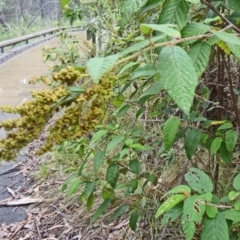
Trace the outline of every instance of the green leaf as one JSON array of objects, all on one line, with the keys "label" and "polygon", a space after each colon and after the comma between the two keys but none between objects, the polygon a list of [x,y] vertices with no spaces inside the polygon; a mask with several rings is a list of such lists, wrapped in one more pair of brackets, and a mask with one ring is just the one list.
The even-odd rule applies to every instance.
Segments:
[{"label": "green leaf", "polygon": [[[211,30],[211,27],[208,25],[198,22],[192,22],[184,27],[181,31],[182,38],[185,38],[195,36],[202,35]],[[181,44],[184,46],[191,44],[197,41],[198,40],[193,40],[189,41],[185,41],[184,43]]]},{"label": "green leaf", "polygon": [[171,117],[173,118],[169,118],[164,124],[163,129],[163,133],[164,139],[163,139],[165,146],[167,150],[170,149],[173,144],[177,133],[180,125],[180,119],[175,117]]},{"label": "green leaf", "polygon": [[210,154],[212,155],[216,153],[220,147],[221,146],[222,138],[218,137],[216,137],[213,141],[210,148]]},{"label": "green leaf", "polygon": [[130,221],[129,225],[130,223],[130,229],[131,227],[132,231],[135,231],[137,226],[137,224],[140,214],[140,210],[138,209],[134,211],[131,213],[130,220]]},{"label": "green leaf", "polygon": [[120,95],[116,96],[113,100],[113,105],[117,108],[118,108],[123,104],[125,97],[123,95]]},{"label": "green leaf", "polygon": [[84,191],[81,197],[81,199],[86,200],[89,198],[89,197],[93,192],[94,191],[96,182],[94,181],[92,182],[90,182],[86,183]]},{"label": "green leaf", "polygon": [[222,213],[226,220],[227,219],[232,220],[232,221],[237,222],[239,223],[240,221],[240,212],[235,210],[236,209],[228,209],[230,210],[226,210],[222,212]]},{"label": "green leaf", "polygon": [[230,7],[234,10],[238,12],[240,12],[240,4],[239,0],[228,0]]},{"label": "green leaf", "polygon": [[217,31],[212,31],[214,35],[218,37],[221,40],[227,43],[232,45],[236,45],[239,46],[240,44],[240,40],[237,36],[233,36],[235,35],[230,33]]},{"label": "green leaf", "polygon": [[135,193],[133,192],[137,189],[138,185],[138,180],[136,179],[131,179],[128,185],[127,189],[127,193]]},{"label": "green leaf", "polygon": [[218,127],[217,131],[221,130],[225,130],[233,127],[232,123],[228,122],[223,124],[219,127]]},{"label": "green leaf", "polygon": [[92,58],[87,62],[87,66],[88,72],[92,78],[94,82],[95,83],[99,83],[99,81],[104,74],[113,66],[120,56],[121,55],[116,54],[114,55],[113,55],[105,57],[98,57]]},{"label": "green leaf", "polygon": [[151,95],[155,95],[159,93],[163,88],[162,82],[159,80],[156,81],[150,85],[150,87],[142,93],[142,95],[138,98],[143,98],[143,97]]},{"label": "green leaf", "polygon": [[229,200],[231,201],[235,199],[236,199],[236,196],[237,198],[240,194],[240,193],[239,193],[235,191],[230,191],[228,195]]},{"label": "green leaf", "polygon": [[163,214],[171,209],[179,203],[183,201],[186,197],[182,194],[178,194],[174,195],[170,197],[164,202],[161,204],[157,211],[155,215],[155,218],[157,218],[161,216]]},{"label": "green leaf", "polygon": [[180,38],[181,36],[180,32],[172,27],[176,27],[176,25],[172,24],[141,24],[140,26],[140,30],[145,34],[150,34],[152,31],[153,30],[161,32],[171,37],[176,38]]},{"label": "green leaf", "polygon": [[200,2],[200,0],[186,0],[189,2],[195,4],[199,4]]},{"label": "green leaf", "polygon": [[206,205],[206,213],[209,218],[215,218],[218,212],[218,211],[217,207],[213,206]]},{"label": "green leaf", "polygon": [[191,159],[193,155],[197,149],[201,139],[202,133],[200,130],[196,129],[193,129],[188,132],[186,138],[185,136],[184,146],[188,159]]},{"label": "green leaf", "polygon": [[87,202],[87,208],[89,212],[91,210],[94,203],[95,198],[96,200],[96,195],[94,195],[93,193],[88,197]]},{"label": "green leaf", "polygon": [[106,200],[108,198],[113,198],[115,194],[113,189],[111,188],[104,187],[102,190],[102,196],[103,200]]},{"label": "green leaf", "polygon": [[124,140],[124,136],[123,135],[119,135],[117,136],[110,141],[107,146],[106,151],[107,152],[111,151],[111,150]]},{"label": "green leaf", "polygon": [[104,136],[108,133],[108,130],[103,129],[101,130],[100,130],[94,134],[91,140],[92,143],[94,143],[100,140]]},{"label": "green leaf", "polygon": [[161,225],[164,226],[168,223],[170,222],[174,222],[176,220],[182,215],[183,211],[183,204],[181,203],[175,206],[167,212],[164,215],[161,221]]},{"label": "green leaf", "polygon": [[233,185],[234,189],[238,191],[240,191],[240,173],[234,178]]},{"label": "green leaf", "polygon": [[110,184],[112,188],[116,188],[115,187],[117,183],[117,181],[119,174],[119,165],[115,164],[111,164],[108,168],[107,170],[106,177],[106,181]]},{"label": "green leaf", "polygon": [[182,224],[183,232],[185,233],[186,237],[186,239],[192,239],[194,235],[196,229],[195,228],[195,223],[200,223],[202,219],[202,217],[205,212],[206,208],[204,198],[203,200],[201,195],[199,196],[192,196],[187,198],[184,202],[182,220]]},{"label": "green leaf", "polygon": [[131,105],[127,104],[123,106],[119,109],[119,110],[117,114],[117,117],[121,117],[125,115],[129,109],[130,109]]},{"label": "green leaf", "polygon": [[139,174],[141,170],[141,165],[138,159],[133,159],[135,160],[130,160],[129,163],[129,169],[135,173],[135,174]]},{"label": "green leaf", "polygon": [[237,142],[238,137],[238,133],[235,131],[231,129],[232,130],[228,130],[226,133],[225,137],[225,141],[226,147],[229,152],[232,152],[234,149]]},{"label": "green leaf", "polygon": [[202,171],[198,169],[194,168],[190,168],[188,173],[186,174],[185,175],[185,179],[189,186],[195,191],[201,194],[206,193],[211,193],[213,190],[213,185],[209,176]]},{"label": "green leaf", "polygon": [[235,210],[240,211],[240,200],[237,200],[234,204],[234,208]]},{"label": "green leaf", "polygon": [[191,58],[193,62],[198,76],[202,76],[201,75],[205,70],[208,63],[211,51],[211,47],[208,43],[204,42],[201,41],[196,43],[191,46],[189,51],[188,53]]},{"label": "green leaf", "polygon": [[165,197],[170,194],[175,193],[180,193],[186,196],[190,195],[191,194],[191,190],[190,187],[189,187],[186,185],[179,185],[175,187],[166,193],[161,197],[161,199]]},{"label": "green leaf", "polygon": [[136,119],[137,119],[146,111],[146,107],[142,107],[137,111],[136,115]]},{"label": "green leaf", "polygon": [[226,220],[223,215],[222,213],[218,212],[215,218],[209,218],[207,217],[205,218],[202,226],[203,226],[201,234],[201,240],[229,240],[228,228]]},{"label": "green leaf", "polygon": [[127,204],[124,204],[119,207],[118,208],[111,217],[110,220],[111,221],[112,221],[121,216],[125,213],[128,209],[129,208]]},{"label": "green leaf", "polygon": [[160,16],[157,23],[160,24],[173,23],[177,23],[178,27],[181,29],[184,27],[187,21],[189,9],[189,4],[184,0],[165,0],[163,5],[162,6],[162,10],[160,14]]},{"label": "green leaf", "polygon": [[84,183],[81,179],[76,179],[72,181],[69,188],[68,192],[68,196],[70,196],[74,193],[75,193],[77,189],[79,186],[80,185]]},{"label": "green leaf", "polygon": [[226,147],[226,145],[224,141],[221,144],[219,151],[220,156],[223,161],[228,164],[231,164],[233,159],[233,153],[228,151]]},{"label": "green leaf", "polygon": [[227,44],[227,45],[233,54],[236,58],[240,59],[240,46],[236,45]]},{"label": "green leaf", "polygon": [[95,172],[99,170],[101,168],[105,155],[105,151],[99,151],[95,154],[94,159],[94,170]]},{"label": "green leaf", "polygon": [[61,0],[61,8],[64,9],[64,7],[71,1],[69,0]]},{"label": "green leaf", "polygon": [[157,66],[151,65],[144,65],[146,66],[141,66],[138,68],[132,73],[131,80],[137,79],[143,77],[150,77],[148,78],[152,77],[158,73],[158,71],[156,67]]},{"label": "green leaf", "polygon": [[98,208],[94,214],[91,218],[90,220],[90,224],[94,223],[104,212],[107,209],[111,202],[111,198],[108,198],[104,200],[104,201]]},{"label": "green leaf", "polygon": [[198,79],[195,68],[191,59],[187,53],[181,48],[177,46],[171,47],[164,47],[161,51],[159,57],[159,70],[161,78],[162,83],[165,90],[167,90],[170,95],[182,111],[187,115],[188,115],[192,104],[195,92],[195,89],[198,83]]}]

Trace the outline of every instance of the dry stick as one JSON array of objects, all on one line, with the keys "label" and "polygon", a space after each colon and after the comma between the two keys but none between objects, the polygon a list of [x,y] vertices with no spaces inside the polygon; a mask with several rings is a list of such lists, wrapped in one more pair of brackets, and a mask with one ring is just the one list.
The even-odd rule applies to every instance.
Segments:
[{"label": "dry stick", "polygon": [[227,23],[233,26],[231,27],[237,32],[240,34],[240,29],[235,25],[231,22],[224,16],[211,4],[209,0],[201,0],[201,3],[204,4],[208,7],[221,18]]}]

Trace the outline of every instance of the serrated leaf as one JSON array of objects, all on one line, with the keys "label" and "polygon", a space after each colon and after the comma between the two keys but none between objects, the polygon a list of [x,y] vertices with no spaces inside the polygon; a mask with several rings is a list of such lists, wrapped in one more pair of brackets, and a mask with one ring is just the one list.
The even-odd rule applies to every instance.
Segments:
[{"label": "serrated leaf", "polygon": [[90,224],[94,223],[104,212],[107,209],[111,202],[111,198],[108,198],[104,200],[104,201],[98,208],[94,214],[91,218],[90,220]]},{"label": "serrated leaf", "polygon": [[161,199],[165,197],[170,194],[175,193],[180,193],[186,196],[186,197],[190,195],[191,193],[191,188],[186,185],[179,185],[175,187],[166,193],[161,197]]},{"label": "serrated leaf", "polygon": [[212,142],[210,149],[210,154],[212,155],[216,153],[220,147],[221,146],[222,138],[218,137],[216,137]]},{"label": "serrated leaf", "polygon": [[198,76],[202,76],[201,75],[205,70],[207,66],[209,59],[211,51],[211,47],[208,43],[204,42],[200,41],[202,42],[198,42],[192,45],[188,53],[191,58],[193,62]]},{"label": "serrated leaf", "polygon": [[110,184],[112,188],[116,188],[115,187],[117,183],[117,181],[119,174],[119,165],[115,164],[111,164],[108,168],[107,170],[106,177],[106,181]]},{"label": "serrated leaf", "polygon": [[127,193],[135,193],[133,192],[137,189],[138,185],[138,180],[136,179],[131,179],[128,185],[127,189]]},{"label": "serrated leaf", "polygon": [[89,197],[93,192],[94,191],[96,182],[94,181],[92,182],[90,182],[86,183],[84,191],[81,197],[81,200],[83,200],[83,202],[87,201],[87,200]]},{"label": "serrated leaf", "polygon": [[237,189],[235,190],[240,191],[240,173],[234,178],[233,185],[234,189]]},{"label": "serrated leaf", "polygon": [[206,205],[206,213],[209,218],[215,218],[218,212],[218,211],[217,207],[213,206]]},{"label": "serrated leaf", "polygon": [[182,215],[183,211],[183,204],[181,203],[177,205],[164,214],[163,218],[161,220],[161,225],[164,226],[168,223],[170,222],[174,222],[176,220]]},{"label": "serrated leaf", "polygon": [[140,214],[140,210],[138,209],[134,211],[131,213],[130,220],[130,224],[129,222],[130,228],[133,230],[131,231],[135,231],[137,226],[137,224]]},{"label": "serrated leaf", "polygon": [[102,165],[105,155],[105,151],[99,151],[95,154],[94,159],[94,171],[98,171]]},{"label": "serrated leaf", "polygon": [[236,45],[227,44],[227,45],[233,54],[236,58],[240,59],[240,46]]},{"label": "serrated leaf", "polygon": [[225,142],[222,142],[220,147],[219,149],[219,153],[221,158],[225,163],[230,164],[232,163],[233,157],[233,152],[230,152],[227,150]]},{"label": "serrated leaf", "polygon": [[209,218],[207,217],[205,218],[202,226],[203,226],[201,234],[201,240],[229,240],[228,228],[226,220],[223,215],[219,212],[218,212],[215,218]]},{"label": "serrated leaf", "polygon": [[182,194],[178,194],[174,195],[170,197],[164,202],[161,204],[157,211],[155,215],[155,218],[157,218],[161,216],[163,214],[171,209],[179,203],[183,201],[186,197]]},{"label": "serrated leaf", "polygon": [[141,165],[138,159],[133,159],[135,160],[130,160],[129,163],[129,169],[135,173],[135,174],[139,174],[141,170]]},{"label": "serrated leaf", "polygon": [[180,38],[181,36],[180,32],[177,30],[173,28],[177,26],[173,24],[141,24],[140,26],[140,30],[145,34],[150,34],[153,30],[161,32],[165,34],[174,38]]},{"label": "serrated leaf", "polygon": [[189,186],[195,191],[201,194],[206,193],[211,193],[213,190],[213,185],[209,176],[202,171],[198,169],[194,168],[190,168],[188,173],[186,174],[185,175],[185,179]]},{"label": "serrated leaf", "polygon": [[96,57],[92,58],[87,62],[87,66],[88,72],[92,78],[94,82],[95,83],[99,83],[99,81],[104,74],[113,66],[120,56],[121,55],[116,54],[114,55],[113,55],[105,57]]},{"label": "serrated leaf", "polygon": [[151,95],[155,95],[159,93],[163,88],[163,85],[161,81],[159,80],[156,81],[150,85],[150,87],[142,93],[142,95],[138,98],[143,98],[143,97]]},{"label": "serrated leaf", "polygon": [[74,193],[75,193],[77,189],[79,186],[80,185],[84,183],[81,179],[76,179],[72,181],[69,188],[68,192],[68,196],[70,196]]},{"label": "serrated leaf", "polygon": [[196,71],[192,61],[188,54],[181,48],[177,46],[171,47],[164,47],[161,51],[159,57],[159,66],[160,78],[163,84],[164,89],[167,90],[170,95],[182,111],[187,115],[188,115],[192,104],[195,92],[195,89],[198,83],[198,79]]},{"label": "serrated leaf", "polygon": [[182,220],[182,224],[183,232],[185,233],[186,237],[186,239],[192,239],[194,235],[195,231],[195,223],[200,223],[202,219],[202,217],[205,212],[206,208],[204,199],[202,199],[201,195],[199,196],[192,196],[187,198],[184,202]]},{"label": "serrated leaf", "polygon": [[180,125],[180,119],[175,117],[171,117],[173,118],[169,118],[164,124],[163,129],[163,133],[164,139],[163,139],[165,146],[165,147],[167,150],[170,149],[173,144],[177,133]]},{"label": "serrated leaf", "polygon": [[238,137],[238,133],[235,131],[231,129],[232,130],[228,130],[226,133],[225,137],[225,141],[226,147],[229,152],[232,152],[234,149],[237,142]]},{"label": "serrated leaf", "polygon": [[108,152],[112,150],[114,148],[124,140],[124,136],[123,135],[119,135],[115,137],[108,143],[106,150],[106,152]]},{"label": "serrated leaf", "polygon": [[[208,25],[198,22],[192,22],[184,27],[181,31],[182,38],[190,37],[195,36],[202,35],[211,30],[211,27]],[[193,43],[197,41],[198,40],[190,40],[192,41],[187,41],[181,44],[185,46]]]},{"label": "serrated leaf", "polygon": [[132,80],[142,77],[152,77],[158,73],[158,71],[156,67],[157,66],[151,65],[144,65],[146,66],[141,66],[134,71],[131,77],[131,81]]},{"label": "serrated leaf", "polygon": [[160,14],[160,16],[157,23],[159,24],[174,23],[176,22],[179,28],[182,29],[185,25],[187,21],[189,9],[189,4],[184,0],[165,0],[163,5],[162,6],[162,10]]},{"label": "serrated leaf", "polygon": [[233,127],[232,123],[228,122],[223,124],[219,127],[218,127],[217,131],[220,130],[225,130]]},{"label": "serrated leaf", "polygon": [[226,220],[227,219],[231,220],[235,222],[240,222],[240,212],[235,210],[236,209],[228,209],[230,210],[226,210],[222,212],[222,213]]},{"label": "serrated leaf", "polygon": [[193,129],[188,132],[186,138],[185,136],[184,146],[188,159],[191,159],[193,155],[197,149],[199,145],[201,139],[202,133],[200,130],[196,129]]},{"label": "serrated leaf", "polygon": [[118,208],[111,217],[110,220],[111,221],[112,221],[121,216],[125,213],[128,209],[129,208],[127,204],[124,204],[119,207]]},{"label": "serrated leaf", "polygon": [[236,36],[233,34],[225,32],[217,31],[212,31],[214,35],[218,37],[221,40],[227,43],[232,45],[239,46],[240,44],[240,39]]},{"label": "serrated leaf", "polygon": [[108,133],[108,130],[103,129],[101,130],[100,130],[94,134],[91,140],[92,143],[94,143],[101,139],[102,139],[102,137]]}]

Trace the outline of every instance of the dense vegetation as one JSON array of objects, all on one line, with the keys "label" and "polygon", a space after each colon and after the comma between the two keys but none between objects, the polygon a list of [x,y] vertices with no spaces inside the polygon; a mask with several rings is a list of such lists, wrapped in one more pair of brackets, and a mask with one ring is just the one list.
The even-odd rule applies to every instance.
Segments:
[{"label": "dense vegetation", "polygon": [[[80,199],[90,211],[96,198],[102,198],[102,203],[90,220],[94,223],[110,206],[114,205],[119,207],[110,218],[111,222],[124,214],[129,214],[129,223],[132,230],[137,230],[138,223],[147,216],[150,222],[155,224],[155,229],[162,229],[162,233],[152,232],[152,239],[159,239],[163,235],[168,223],[177,222],[181,226],[186,239],[197,237],[203,239],[239,239],[240,215],[240,183],[238,146],[238,138],[240,122],[238,97],[240,92],[238,80],[239,76],[240,42],[239,34],[240,10],[240,2],[236,0],[210,1],[206,0],[130,0],[112,1],[83,1],[82,8],[83,17],[89,19],[94,16],[95,21],[89,21],[88,28],[103,40],[101,45],[97,40],[95,48],[89,47],[93,56],[85,64],[68,52],[62,56],[61,52],[47,52],[47,59],[59,60],[50,78],[44,80],[49,89],[32,93],[33,100],[15,108],[1,107],[2,111],[21,114],[21,118],[0,123],[8,132],[7,138],[0,142],[0,159],[11,160],[23,146],[38,137],[48,121],[55,117],[55,122],[49,128],[49,132],[44,145],[38,150],[38,154],[43,154],[61,145],[65,152],[79,154],[77,165],[65,170],[72,173],[64,185],[63,190],[67,189],[69,195],[79,191]],[[66,15],[73,21],[74,9],[69,8],[69,0],[61,0]]]}]

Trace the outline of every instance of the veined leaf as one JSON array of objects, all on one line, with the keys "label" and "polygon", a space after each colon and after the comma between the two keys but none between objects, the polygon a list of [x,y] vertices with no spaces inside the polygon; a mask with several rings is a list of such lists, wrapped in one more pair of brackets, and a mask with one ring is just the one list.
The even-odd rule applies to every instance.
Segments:
[{"label": "veined leaf", "polygon": [[184,202],[182,220],[182,227],[187,239],[189,239],[189,240],[193,238],[195,231],[195,223],[200,223],[202,219],[203,214],[204,214],[206,209],[205,202],[201,197],[201,195],[199,196],[192,196],[187,198]]},{"label": "veined leaf", "polygon": [[134,231],[136,230],[137,224],[140,214],[140,210],[138,209],[134,211],[131,213],[130,219],[130,223],[129,224],[131,229]]},{"label": "veined leaf", "polygon": [[115,187],[117,183],[117,181],[119,174],[119,169],[120,171],[119,165],[115,164],[111,164],[108,168],[107,170],[106,177],[106,181],[110,184],[112,188],[116,188]]},{"label": "veined leaf", "polygon": [[236,0],[228,0],[229,4],[231,7],[233,9],[239,13],[240,13],[240,1]]},{"label": "veined leaf", "polygon": [[218,211],[217,207],[213,206],[206,205],[206,213],[209,218],[215,218],[218,212]]},{"label": "veined leaf", "polygon": [[129,208],[127,204],[124,204],[122,205],[116,210],[112,216],[111,215],[110,221],[112,221],[121,216],[125,213],[128,209]]},{"label": "veined leaf", "polygon": [[191,59],[187,53],[180,47],[175,46],[173,47],[164,47],[160,53],[159,58],[159,66],[160,78],[163,84],[164,89],[167,90],[170,95],[182,111],[187,115],[188,115],[192,104],[195,92],[195,89],[198,83],[198,79],[195,68]]},{"label": "veined leaf", "polygon": [[148,0],[148,1],[144,6],[143,8],[142,6],[141,12],[145,12],[155,8],[163,2],[165,0]]},{"label": "veined leaf", "polygon": [[175,187],[166,193],[161,197],[161,199],[165,197],[170,194],[175,193],[180,193],[186,196],[186,197],[190,195],[191,191],[191,188],[189,186],[185,185],[179,185]]},{"label": "veined leaf", "polygon": [[120,56],[121,55],[116,54],[114,55],[113,55],[105,57],[95,57],[90,59],[87,63],[87,68],[90,75],[95,83],[99,83],[99,81],[104,74],[113,66]]},{"label": "veined leaf", "polygon": [[186,197],[182,194],[178,194],[174,195],[170,197],[162,204],[160,206],[157,211],[155,215],[155,218],[161,217],[160,216],[171,209],[179,203],[183,201]]},{"label": "veined leaf", "polygon": [[215,35],[221,40],[229,44],[239,46],[240,44],[240,39],[236,36],[233,35],[235,34],[227,33],[228,32],[213,31],[214,36]]},{"label": "veined leaf", "polygon": [[226,147],[229,152],[232,152],[234,149],[237,142],[238,137],[238,133],[235,131],[231,129],[232,130],[228,130],[226,133],[225,137],[225,141]]},{"label": "veined leaf", "polygon": [[90,182],[86,183],[84,191],[80,198],[82,198],[80,199],[84,202],[83,203],[87,204],[87,201],[90,196],[93,192],[94,191],[96,182],[94,181],[92,182]]},{"label": "veined leaf", "polygon": [[201,240],[229,240],[228,228],[226,220],[223,215],[222,213],[218,212],[215,218],[209,218],[207,217],[205,218],[202,226],[203,226],[201,234]]},{"label": "veined leaf", "polygon": [[119,135],[117,136],[110,141],[107,146],[106,152],[109,152],[110,151],[120,143],[124,140],[124,136],[123,135]]},{"label": "veined leaf", "polygon": [[181,203],[175,206],[167,212],[164,215],[161,221],[161,225],[164,226],[169,222],[174,222],[176,220],[182,215],[183,211],[183,204]]},{"label": "veined leaf", "polygon": [[170,149],[173,144],[177,133],[180,125],[180,119],[175,117],[173,117],[169,119],[164,123],[163,130],[164,139],[163,139],[166,149]]},{"label": "veined leaf", "polygon": [[225,163],[230,164],[232,163],[233,157],[233,152],[229,152],[226,147],[226,145],[224,141],[223,140],[219,149],[219,153],[221,158]]},{"label": "veined leaf", "polygon": [[101,139],[102,139],[102,137],[108,133],[108,130],[102,129],[100,130],[94,134],[91,140],[92,143],[94,143]]},{"label": "veined leaf", "polygon": [[223,130],[228,129],[233,127],[232,123],[228,122],[223,124],[219,127],[218,126],[217,132],[219,130]]},{"label": "veined leaf", "polygon": [[238,191],[240,191],[240,172],[234,179],[233,183],[233,187]]},{"label": "veined leaf", "polygon": [[213,185],[209,176],[202,171],[198,169],[194,168],[190,168],[188,173],[186,174],[185,175],[185,179],[189,186],[195,191],[201,194],[205,193],[209,193],[213,191]]},{"label": "veined leaf", "polygon": [[146,66],[141,66],[136,69],[133,73],[131,77],[131,81],[132,80],[142,77],[151,77],[157,74],[158,72],[157,68],[155,67],[157,66],[151,65],[144,65]]},{"label": "veined leaf", "polygon": [[175,21],[181,30],[185,25],[187,21],[189,8],[189,4],[184,0],[165,0],[164,5],[163,3],[162,9],[158,22],[158,24],[173,23],[175,23]]},{"label": "veined leaf", "polygon": [[172,27],[176,27],[176,25],[172,24],[141,24],[140,27],[141,31],[145,34],[150,34],[153,30],[161,32],[171,37],[176,38],[180,38],[181,36],[180,32]]},{"label": "veined leaf", "polygon": [[225,218],[226,219],[227,219],[231,220],[235,222],[240,222],[240,211],[236,211],[235,209],[228,209],[230,210],[226,210],[222,212],[222,213]]},{"label": "veined leaf", "polygon": [[94,159],[94,171],[98,171],[99,169],[102,165],[105,155],[105,151],[99,151],[95,154]]},{"label": "veined leaf", "polygon": [[84,183],[81,179],[76,179],[72,181],[69,188],[68,193],[69,197],[70,196],[74,193],[75,193],[77,189],[79,186],[80,185]]},{"label": "veined leaf", "polygon": [[158,80],[156,81],[150,85],[150,87],[145,91],[144,91],[140,97],[141,98],[145,97],[146,96],[155,95],[159,93],[163,88],[163,86],[161,80]]},{"label": "veined leaf", "polygon": [[235,45],[227,44],[227,45],[235,57],[239,59],[240,61],[240,46],[239,45]]},{"label": "veined leaf", "polygon": [[218,137],[216,137],[213,141],[211,145],[210,150],[211,155],[212,155],[216,153],[220,147],[221,146],[222,138]]},{"label": "veined leaf", "polygon": [[108,198],[104,200],[104,201],[98,208],[94,214],[91,218],[90,222],[91,224],[95,222],[104,212],[108,207],[109,206],[111,202],[111,198]]},{"label": "veined leaf", "polygon": [[202,76],[200,75],[205,71],[207,64],[208,63],[211,51],[211,47],[208,43],[204,42],[201,41],[196,43],[192,46],[191,47],[188,53],[192,60],[194,64],[198,76]]},{"label": "veined leaf", "polygon": [[141,170],[141,166],[139,160],[137,159],[133,159],[135,160],[130,160],[129,163],[129,167],[135,174],[139,174]]},{"label": "veined leaf", "polygon": [[[195,36],[202,35],[211,30],[211,27],[202,23],[196,22],[192,22],[184,27],[181,31],[182,38],[190,37]],[[187,41],[181,44],[185,46],[193,43],[197,41],[198,40],[190,40],[192,41]]]},{"label": "veined leaf", "polygon": [[195,152],[196,151],[201,139],[202,133],[200,130],[196,129],[193,129],[188,132],[186,138],[185,136],[184,146],[188,159],[191,159],[193,155]]}]

